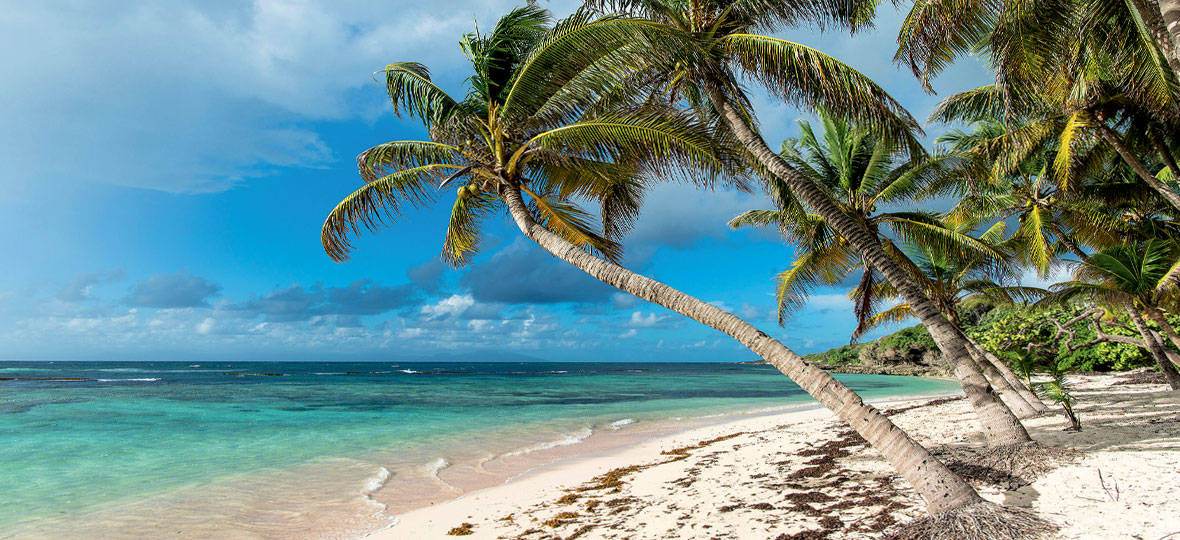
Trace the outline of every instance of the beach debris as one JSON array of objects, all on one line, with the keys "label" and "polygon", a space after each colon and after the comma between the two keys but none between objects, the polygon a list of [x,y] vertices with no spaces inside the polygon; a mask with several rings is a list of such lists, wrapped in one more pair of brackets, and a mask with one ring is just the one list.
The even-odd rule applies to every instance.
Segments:
[{"label": "beach debris", "polygon": [[567,505],[572,504],[577,501],[582,497],[575,493],[568,493],[557,500],[556,503],[557,504]]},{"label": "beach debris", "polygon": [[579,517],[578,513],[566,511],[568,512],[562,512],[550,519],[543,522],[541,524],[552,528],[556,528],[572,521]]},{"label": "beach debris", "polygon": [[885,536],[885,540],[979,540],[1002,539],[1032,539],[1045,538],[1056,530],[1056,526],[1040,518],[1030,511],[1022,508],[1000,506],[989,502],[981,502],[938,514],[921,517],[903,525]]},{"label": "beach debris", "polygon": [[465,522],[458,526],[453,528],[448,531],[446,535],[453,536],[465,536],[474,534],[474,530],[475,525],[471,523]]}]

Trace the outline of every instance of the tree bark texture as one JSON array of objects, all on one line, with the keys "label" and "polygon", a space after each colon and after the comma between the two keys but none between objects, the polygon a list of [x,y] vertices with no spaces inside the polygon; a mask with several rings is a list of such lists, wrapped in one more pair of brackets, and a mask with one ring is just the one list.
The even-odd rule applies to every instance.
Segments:
[{"label": "tree bark texture", "polygon": [[1007,364],[973,340],[968,338],[970,345],[991,365],[997,370],[1002,378],[1039,414],[1048,412],[1049,408],[1042,402],[1030,388],[1026,386],[1020,378]]},{"label": "tree bark texture", "polygon": [[[1166,29],[1166,33],[1170,40],[1157,38],[1161,43],[1161,49],[1169,55],[1167,47],[1162,44],[1165,40],[1171,42],[1171,55],[1180,55],[1180,0],[1158,0],[1157,5]],[[1136,8],[1140,2],[1150,4],[1151,2],[1147,0],[1136,0]],[[1173,67],[1174,72],[1180,75],[1180,71]],[[1169,58],[1169,64],[1171,65],[1171,58]]]},{"label": "tree bark texture", "polygon": [[1100,136],[1113,147],[1123,160],[1136,174],[1140,178],[1157,192],[1170,204],[1180,211],[1180,195],[1163,183],[1150,172],[1143,163],[1122,140],[1120,136],[1107,126],[1103,120],[1098,119],[1096,123]]},{"label": "tree bark texture", "polygon": [[1131,319],[1143,338],[1158,366],[1164,374],[1166,380],[1172,390],[1180,390],[1180,375],[1168,359],[1165,348],[1154,333],[1148,328],[1138,308],[1132,304],[1128,304],[1126,308]]},{"label": "tree bark texture", "polygon": [[997,392],[1003,401],[1016,416],[1021,419],[1033,418],[1039,415],[1039,411],[1034,408],[1023,395],[1018,392],[988,360],[979,349],[970,344],[967,349],[972,358]]}]

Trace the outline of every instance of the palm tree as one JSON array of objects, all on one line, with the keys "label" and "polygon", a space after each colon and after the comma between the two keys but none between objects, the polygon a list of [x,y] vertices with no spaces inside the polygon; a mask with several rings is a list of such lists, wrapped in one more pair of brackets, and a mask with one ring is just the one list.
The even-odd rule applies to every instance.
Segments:
[{"label": "palm tree", "polygon": [[[916,270],[915,279],[922,284],[931,299],[953,324],[962,325],[961,310],[965,306],[983,302],[1009,304],[1041,296],[1046,292],[1041,289],[1016,285],[1004,285],[995,280],[1011,274],[1011,270],[1003,260],[989,258],[984,254],[966,255],[944,249],[936,245],[925,243],[911,243],[903,247],[907,258]],[[992,383],[1001,393],[1014,412],[1023,418],[1034,417],[1049,410],[1008,366],[972,339],[969,351]],[[870,315],[865,323],[866,331],[885,324],[900,322],[913,317],[913,312],[908,303],[903,302]],[[1007,225],[1000,221],[995,223],[980,236],[979,241],[991,245],[1001,244]],[[896,290],[883,282],[875,293],[883,299],[899,297]],[[965,236],[974,228],[974,224],[961,225],[951,229]]]},{"label": "palm tree", "polygon": [[[1010,129],[996,118],[984,118],[970,123],[967,130],[953,129],[938,138],[935,142],[948,144],[951,154],[962,158],[962,166],[952,175],[946,175],[946,186],[940,186],[940,195],[953,195],[958,202],[947,214],[948,221],[957,225],[988,224],[1015,219],[1018,225],[1008,243],[1018,258],[1044,276],[1061,260],[1062,251],[1066,251],[1083,261],[1087,256],[1085,250],[1113,245],[1126,224],[1104,212],[1106,205],[1077,189],[1065,190],[1055,168],[1058,138],[1050,138],[1038,151],[1022,154],[1023,159],[1011,167],[1002,163],[1007,156],[1020,153],[1011,148]],[[942,121],[965,120],[946,113],[954,99],[944,102],[932,116]],[[1018,124],[1011,129],[1018,130],[1023,126]],[[1082,161],[1094,162],[1093,156]]]},{"label": "palm tree", "polygon": [[982,52],[998,67],[997,82],[1010,82],[1020,86],[1037,82],[1034,75],[1051,63],[1050,58],[1072,52],[1079,46],[1104,45],[1121,55],[1120,65],[1127,66],[1129,71],[1154,71],[1156,76],[1174,78],[1180,71],[1180,44],[1166,14],[1161,18],[1161,5],[1154,0],[1089,0],[1078,2],[1045,2],[1041,0],[976,0],[965,2],[949,2],[942,0],[916,0],[899,30],[896,61],[909,67],[927,89],[931,90],[931,80],[950,65],[957,56]]},{"label": "palm tree", "polygon": [[[817,135],[808,121],[799,121],[800,137],[785,141],[781,155],[793,166],[823,188],[844,214],[852,217],[873,234],[892,257],[920,279],[922,273],[895,244],[893,236],[909,243],[934,247],[946,253],[961,253],[976,260],[993,259],[1000,256],[991,246],[959,230],[945,227],[932,212],[878,211],[878,205],[895,206],[945,182],[946,173],[939,159],[905,159],[890,142],[869,130],[836,118],[820,107],[821,135]],[[869,319],[880,305],[882,285],[879,273],[818,215],[807,212],[781,181],[771,185],[779,210],[750,210],[731,220],[730,226],[777,226],[787,240],[796,246],[796,257],[790,269],[779,274],[777,291],[779,323],[806,304],[806,299],[818,284],[838,285],[859,269],[861,278],[851,293],[858,325],[851,338],[854,342],[870,328]],[[973,343],[968,352],[1005,398],[1005,402],[1022,419],[1048,410],[1005,364],[991,365],[999,360]]]},{"label": "palm tree", "polygon": [[1052,286],[1053,294],[1042,301],[1067,302],[1076,299],[1085,299],[1108,307],[1124,309],[1139,332],[1160,369],[1173,390],[1180,390],[1180,374],[1170,362],[1164,345],[1155,333],[1151,331],[1143,317],[1143,311],[1155,312],[1166,298],[1169,273],[1177,263],[1177,252],[1174,244],[1158,239],[1152,239],[1142,243],[1131,243],[1104,250],[1090,257],[1077,271],[1074,280]]},{"label": "palm tree", "polygon": [[[892,238],[938,245],[957,250],[989,252],[992,248],[971,237],[945,227],[933,212],[881,211],[878,207],[894,207],[910,201],[930,185],[939,181],[944,172],[938,160],[908,158],[886,139],[875,135],[872,131],[835,117],[822,108],[818,110],[822,130],[818,135],[808,120],[798,120],[799,136],[785,141],[780,156],[823,189],[842,211],[876,236],[885,249],[901,262],[907,263]],[[824,219],[799,203],[785,184],[777,182],[770,185],[778,210],[748,210],[728,222],[732,228],[775,226],[796,249],[796,257],[790,268],[778,275],[777,298],[780,324],[805,305],[808,297],[817,285],[837,285],[859,270],[861,276],[852,295],[858,327],[853,334],[854,341],[867,330],[864,326],[880,299],[875,296],[880,275]]]},{"label": "palm tree", "polygon": [[[1180,211],[1180,194],[1151,171],[1141,156],[1155,154],[1180,177],[1168,143],[1180,111],[1176,66],[1168,67],[1141,16],[1123,2],[1108,0],[1047,3],[1031,0],[956,3],[926,0],[915,3],[899,35],[898,61],[907,64],[926,85],[957,56],[972,51],[983,53],[996,69],[996,83],[958,94],[947,102],[957,102],[949,108],[960,119],[1002,118],[1006,124],[1022,122],[1021,129],[1010,132],[1015,156],[1027,155],[1043,145],[1047,138],[1062,136],[1054,167],[1064,171],[1072,162],[1074,149],[1100,139],[1118,154],[1140,179]],[[1000,160],[1011,167],[1016,160]],[[1151,135],[1135,140],[1140,133]]]},{"label": "palm tree", "polygon": [[919,154],[923,151],[914,134],[917,125],[905,110],[871,80],[844,64],[816,50],[794,42],[756,34],[760,30],[777,28],[806,20],[857,25],[865,13],[844,10],[850,4],[741,1],[622,0],[590,2],[620,10],[668,28],[669,33],[683,35],[683,44],[675,50],[693,52],[692,59],[670,59],[661,65],[658,82],[667,95],[684,97],[702,114],[726,127],[766,172],[785,184],[798,200],[819,215],[869,263],[899,290],[941,349],[974,408],[990,445],[1008,445],[1032,441],[1023,425],[997,395],[971,357],[966,336],[942,315],[903,266],[891,258],[876,236],[841,211],[838,205],[817,185],[770,148],[757,129],[749,98],[740,85],[741,76],[762,84],[770,92],[786,101],[812,109],[823,106],[834,115],[846,117]]},{"label": "palm tree", "polygon": [[[343,200],[327,217],[322,237],[326,252],[338,261],[348,258],[350,233],[381,228],[383,220],[396,218],[406,204],[423,205],[433,202],[437,183],[460,183],[444,245],[443,258],[454,264],[465,264],[478,245],[479,219],[505,207],[522,234],[547,251],[601,281],[726,333],[778,368],[847,423],[891,461],[935,512],[981,501],[975,490],[852,390],[772,338],[728,312],[614,263],[620,251],[615,240],[637,216],[644,189],[676,169],[714,176],[729,174],[740,157],[706,126],[657,103],[636,104],[611,89],[643,66],[648,51],[666,51],[668,35],[650,22],[615,16],[593,18],[581,11],[549,28],[545,11],[523,7],[506,15],[489,35],[467,35],[462,43],[474,66],[466,100],[454,100],[431,82],[424,66],[410,63],[391,64],[385,71],[388,90],[396,109],[425,122],[431,141],[385,143],[363,152],[358,161],[367,184]],[[604,233],[595,232],[590,216],[576,205],[586,198],[600,204]]]}]

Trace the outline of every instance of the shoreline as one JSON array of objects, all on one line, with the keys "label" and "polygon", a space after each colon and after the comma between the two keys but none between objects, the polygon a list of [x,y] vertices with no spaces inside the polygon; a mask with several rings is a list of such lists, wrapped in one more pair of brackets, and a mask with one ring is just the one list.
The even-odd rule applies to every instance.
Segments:
[{"label": "shoreline", "polygon": [[[412,508],[427,507],[493,487],[510,484],[571,456],[599,455],[703,427],[728,424],[740,419],[787,414],[818,406],[803,394],[765,399],[784,384],[779,373],[771,373],[772,382],[744,403],[709,405],[709,397],[675,402],[688,407],[649,407],[644,400],[637,406],[624,401],[610,407],[586,406],[589,415],[556,417],[538,422],[515,420],[505,429],[475,423],[460,436],[444,433],[431,442],[411,445],[375,446],[361,452],[325,456],[306,461],[245,469],[243,460],[224,463],[232,472],[206,479],[190,473],[195,480],[159,487],[141,495],[103,499],[73,499],[81,504],[48,516],[25,516],[0,534],[0,538],[31,540],[93,535],[115,540],[170,535],[193,538],[321,540],[347,540],[372,534]],[[944,393],[958,385],[871,377],[860,379],[871,401],[905,399]],[[301,413],[288,413],[279,403],[269,408],[292,419]],[[380,438],[365,412],[366,422],[354,422]],[[691,371],[684,379],[689,388],[702,387],[689,381],[697,375]],[[643,375],[636,387],[653,380]],[[227,406],[238,407],[234,400],[222,400]],[[335,401],[351,402],[350,398],[338,396]],[[160,468],[159,475],[176,476]],[[176,401],[183,411],[187,400]],[[186,376],[199,380],[203,373]],[[505,418],[519,418],[510,411]]]},{"label": "shoreline", "polygon": [[[715,438],[734,431],[764,430],[772,426],[814,424],[834,415],[817,402],[813,402],[777,407],[773,410],[755,409],[687,419],[656,426],[658,432],[621,444],[605,444],[585,446],[588,441],[566,446],[549,460],[512,475],[499,484],[465,492],[454,498],[406,510],[393,516],[393,524],[355,538],[370,540],[419,539],[423,531],[444,536],[454,526],[448,526],[443,516],[462,514],[462,509],[468,501],[486,506],[489,500],[515,504],[533,499],[536,504],[572,485],[619,467],[658,459],[662,452],[684,446],[695,440]],[[962,391],[885,397],[865,401],[879,408],[885,405],[908,405],[962,395]],[[636,433],[628,433],[633,440]]]},{"label": "shoreline", "polygon": [[[924,505],[882,458],[858,440],[827,409],[813,408],[736,419],[710,426],[703,426],[602,453],[572,455],[494,487],[468,493],[456,499],[401,514],[397,525],[363,536],[369,540],[447,538],[449,533],[478,539],[521,538],[526,540],[655,538],[710,539],[879,538],[899,524],[925,514]],[[968,404],[963,399],[905,398],[876,401],[892,419],[969,480],[987,500],[1027,508],[1060,527],[1057,538],[1078,540],[1123,537],[1161,538],[1180,530],[1180,501],[1173,496],[1180,481],[1180,397],[1157,384],[1117,384],[1120,375],[1075,376],[1084,431],[1066,433],[1060,413],[1026,421],[1035,438],[1051,448],[1032,466],[982,474],[977,464],[988,455]]]}]

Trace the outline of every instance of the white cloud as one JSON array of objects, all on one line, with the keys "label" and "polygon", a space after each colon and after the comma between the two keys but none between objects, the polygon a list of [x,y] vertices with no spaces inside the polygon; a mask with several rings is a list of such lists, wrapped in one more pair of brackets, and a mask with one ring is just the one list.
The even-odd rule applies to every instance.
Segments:
[{"label": "white cloud", "polygon": [[633,328],[661,328],[669,325],[672,317],[668,315],[657,315],[654,313],[643,314],[639,311],[635,311],[631,315],[630,319],[626,325]]},{"label": "white cloud", "polygon": [[422,306],[420,314],[427,319],[437,319],[447,317],[456,317],[462,314],[470,308],[475,305],[475,301],[471,295],[453,295],[434,304]]},{"label": "white cloud", "polygon": [[1020,285],[1032,287],[1047,288],[1052,285],[1058,283],[1071,280],[1073,271],[1077,269],[1077,263],[1072,264],[1060,264],[1051,268],[1048,275],[1044,277],[1038,276],[1035,270],[1029,269],[1025,271],[1020,280]]},{"label": "white cloud", "polygon": [[455,40],[473,27],[473,15],[488,25],[516,3],[505,0],[448,2],[445,10],[429,3],[304,0],[259,0],[253,1],[183,0],[163,3],[146,0],[94,3],[49,0],[6,4],[0,22],[0,64],[5,65],[5,82],[0,87],[0,140],[0,158],[6,165],[6,176],[18,180],[27,191],[36,185],[88,181],[180,192],[222,191],[247,178],[270,174],[277,166],[318,167],[337,157],[307,122],[359,118],[373,119],[390,111],[380,87],[370,75],[392,61],[411,60],[427,63],[449,83],[457,83],[464,74],[455,68],[463,59]]},{"label": "white cloud", "polygon": [[[632,328],[616,336],[620,339],[626,339],[637,336],[638,332],[636,329]],[[662,344],[662,339],[661,342]]]}]

